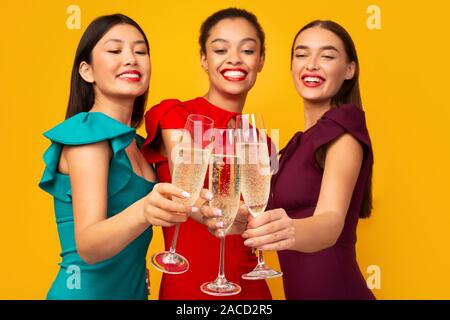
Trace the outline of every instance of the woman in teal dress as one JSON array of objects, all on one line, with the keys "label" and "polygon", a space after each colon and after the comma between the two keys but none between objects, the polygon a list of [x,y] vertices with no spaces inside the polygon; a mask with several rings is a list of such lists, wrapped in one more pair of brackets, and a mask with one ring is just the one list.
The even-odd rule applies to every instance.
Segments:
[{"label": "woman in teal dress", "polygon": [[60,269],[47,295],[47,299],[147,299],[146,272],[146,253],[152,237],[152,226],[170,226],[186,220],[188,215],[198,208],[185,206],[173,201],[171,197],[186,198],[190,195],[170,184],[164,183],[157,184],[153,168],[147,164],[139,150],[144,140],[135,133],[143,118],[150,77],[149,45],[145,34],[136,22],[125,16],[116,14],[98,18],[90,24],[80,40],[76,54],[72,72],[70,97],[65,121],[45,133],[51,144],[44,156],[46,167],[39,186],[54,197],[54,206],[61,248],[61,258]]}]

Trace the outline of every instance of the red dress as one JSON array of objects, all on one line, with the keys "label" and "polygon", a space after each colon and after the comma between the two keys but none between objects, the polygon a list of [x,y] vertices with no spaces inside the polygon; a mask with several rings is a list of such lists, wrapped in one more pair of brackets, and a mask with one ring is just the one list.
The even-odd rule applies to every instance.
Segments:
[{"label": "red dress", "polygon": [[[242,289],[240,294],[229,297],[216,297],[205,294],[200,291],[200,286],[205,282],[214,280],[217,276],[219,264],[219,239],[210,234],[205,226],[190,218],[181,225],[177,243],[177,252],[186,257],[190,263],[190,268],[186,273],[177,275],[163,274],[159,296],[160,300],[206,300],[225,299],[248,300],[259,299],[270,300],[271,296],[267,283],[263,280],[250,281],[241,279],[241,275],[249,272],[257,265],[257,258],[250,249],[244,246],[242,237],[238,235],[231,235],[226,237],[225,248],[225,275],[228,280],[240,285]],[[189,114],[200,114],[213,118],[215,128],[226,128],[229,121],[237,115],[237,113],[228,111],[213,105],[203,98],[197,98],[192,100],[183,102],[175,99],[165,100],[150,109],[145,116],[145,123],[148,136],[142,148],[143,153],[147,161],[155,164],[158,177],[161,182],[171,182],[171,177],[167,159],[158,152],[161,141],[161,129],[182,129]],[[175,227],[163,228],[166,251],[169,250]],[[207,185],[207,179],[205,179],[205,188]]]}]

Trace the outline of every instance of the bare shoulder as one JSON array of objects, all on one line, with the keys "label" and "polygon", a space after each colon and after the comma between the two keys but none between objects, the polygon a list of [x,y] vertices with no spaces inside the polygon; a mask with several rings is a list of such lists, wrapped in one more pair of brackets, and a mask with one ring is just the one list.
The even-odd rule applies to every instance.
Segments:
[{"label": "bare shoulder", "polygon": [[90,167],[95,168],[103,164],[108,163],[112,156],[112,151],[109,145],[109,141],[102,141],[97,143],[82,145],[78,145],[74,146],[66,145],[62,149],[60,161],[58,167],[58,169],[61,173],[68,174],[71,169],[81,166],[85,168]]}]

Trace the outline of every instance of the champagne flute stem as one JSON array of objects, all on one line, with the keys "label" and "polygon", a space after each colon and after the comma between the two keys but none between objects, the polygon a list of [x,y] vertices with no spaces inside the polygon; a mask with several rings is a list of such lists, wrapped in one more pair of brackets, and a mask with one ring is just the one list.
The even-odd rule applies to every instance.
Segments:
[{"label": "champagne flute stem", "polygon": [[220,253],[219,268],[218,279],[221,283],[222,282],[225,280],[224,267],[224,262],[225,244],[225,237],[221,237],[220,240]]},{"label": "champagne flute stem", "polygon": [[169,252],[173,254],[176,252],[176,247],[178,235],[179,234],[180,224],[177,224],[176,227],[173,238]]},{"label": "champagne flute stem", "polygon": [[261,266],[265,264],[265,263],[262,250],[258,250],[258,266]]}]

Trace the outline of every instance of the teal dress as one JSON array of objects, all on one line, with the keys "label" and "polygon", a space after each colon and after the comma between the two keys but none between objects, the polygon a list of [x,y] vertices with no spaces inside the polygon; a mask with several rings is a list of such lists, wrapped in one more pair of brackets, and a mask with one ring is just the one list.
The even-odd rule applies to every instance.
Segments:
[{"label": "teal dress", "polygon": [[149,193],[155,184],[135,174],[125,150],[128,145],[135,139],[140,149],[143,142],[142,138],[136,134],[135,130],[102,113],[96,112],[82,112],[64,121],[44,134],[52,143],[43,156],[46,167],[39,185],[44,190],[52,195],[54,199],[54,207],[58,232],[61,246],[61,255],[60,269],[47,295],[47,299],[122,299],[126,300],[137,299],[147,299],[146,274],[146,255],[152,236],[152,227],[150,227],[114,257],[93,265],[86,264],[80,257],[77,251],[74,235],[74,225],[71,186],[69,176],[58,172],[57,168],[63,145],[81,145],[105,141],[109,141],[113,155],[110,163],[108,181],[107,217],[112,217]]}]

